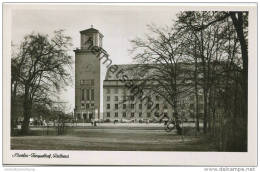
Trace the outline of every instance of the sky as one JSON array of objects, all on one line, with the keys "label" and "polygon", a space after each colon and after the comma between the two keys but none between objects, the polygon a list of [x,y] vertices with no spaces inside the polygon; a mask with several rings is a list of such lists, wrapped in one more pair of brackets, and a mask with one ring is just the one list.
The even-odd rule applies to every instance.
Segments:
[{"label": "sky", "polygon": [[[146,6],[104,5],[77,4],[61,5],[44,5],[40,4],[36,5],[29,5],[22,5],[18,6],[12,10],[12,27],[11,39],[13,43],[18,45],[23,39],[24,36],[33,32],[51,35],[54,30],[64,29],[66,34],[72,37],[73,47],[69,53],[75,58],[73,50],[80,46],[80,35],[79,31],[87,29],[91,27],[91,25],[98,30],[104,35],[103,42],[103,47],[108,53],[110,58],[113,62],[113,64],[125,64],[132,63],[132,56],[128,50],[131,49],[131,45],[129,41],[138,37],[144,37],[145,34],[149,34],[147,27],[148,24],[154,24],[161,27],[168,25],[172,25],[172,20],[175,19],[176,15],[179,11],[178,8],[171,6]],[[72,112],[74,108],[74,83],[73,83],[64,90],[60,92],[59,101],[66,102],[66,112]],[[105,67],[102,68],[101,74],[102,81],[105,76]],[[101,91],[101,106],[102,108],[103,97]],[[74,67],[71,73],[74,79]]]}]

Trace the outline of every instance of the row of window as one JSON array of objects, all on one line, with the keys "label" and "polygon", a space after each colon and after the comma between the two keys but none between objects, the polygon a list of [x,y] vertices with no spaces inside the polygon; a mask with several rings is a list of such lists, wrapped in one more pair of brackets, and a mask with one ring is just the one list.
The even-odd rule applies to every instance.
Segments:
[{"label": "row of window", "polygon": [[[155,109],[160,109],[160,105],[159,104],[155,104]],[[119,108],[119,104],[114,104],[114,108],[117,109]],[[130,104],[130,108],[133,109],[135,108],[135,104]],[[149,103],[147,106],[147,109],[151,109],[152,107],[151,103],[150,105]],[[107,104],[106,109],[110,109],[111,108],[110,104]],[[143,105],[141,104],[139,104],[138,108],[141,109],[143,108]],[[168,106],[167,105],[163,105],[163,109],[168,109]],[[123,104],[123,109],[126,109],[127,107],[127,105],[125,104]]]},{"label": "row of window", "polygon": [[88,109],[94,107],[96,105],[93,103],[89,104],[89,103],[84,104],[83,102],[81,105],[82,110],[83,109]]},{"label": "row of window", "polygon": [[[110,88],[107,88],[106,91],[107,94],[110,94],[112,92],[110,91],[114,89]],[[115,88],[113,93],[117,94],[118,92],[118,88]],[[126,93],[126,89],[123,89],[123,93],[125,94]]]},{"label": "row of window", "polygon": [[[122,100],[124,101],[129,100],[134,101],[135,97],[134,99],[134,96],[122,96]],[[119,100],[119,96],[114,96],[114,101],[118,101]],[[106,100],[109,101],[111,100],[111,96],[107,96]],[[143,98],[148,100],[146,101],[151,101],[151,97],[147,97],[149,98]],[[160,100],[159,96],[156,96],[156,100],[159,101]],[[140,100],[142,100],[141,98]]]},{"label": "row of window", "polygon": [[[118,94],[119,90],[118,88],[113,88],[113,89],[111,88],[107,88],[106,91],[107,94],[110,94],[112,89],[113,90],[114,90],[113,92],[114,94]],[[199,95],[198,98],[199,101],[203,101],[203,96],[201,95]],[[193,94],[191,97],[190,95],[190,100],[193,101],[195,100],[195,96]],[[128,97],[129,97],[128,100],[130,99],[131,100],[133,101],[134,100],[134,96],[129,96]],[[155,98],[158,102],[160,99],[160,97],[159,96],[155,96]],[[127,90],[126,92],[127,89],[121,89],[123,90],[123,94],[126,94]],[[116,101],[118,101],[118,96],[115,96],[114,99]],[[128,96],[123,96],[123,100],[127,100],[127,97]],[[110,96],[107,96],[107,101],[110,101]],[[148,100],[151,100],[151,97],[149,97]]]},{"label": "row of window", "polygon": [[[128,92],[131,92],[126,90],[128,89],[124,89],[112,88],[106,88],[105,91],[106,89],[106,94],[112,94],[110,93],[114,94],[118,94],[120,89],[121,91],[122,89],[122,93],[125,94]],[[156,99],[159,99],[159,96],[156,96]],[[111,91],[112,90],[114,91]]]},{"label": "row of window", "polygon": [[81,100],[83,101],[87,100],[88,102],[89,100],[94,101],[94,89],[81,89]]},{"label": "row of window", "polygon": [[94,79],[90,79],[92,80],[80,80],[80,84],[83,85],[89,85],[94,86]]},{"label": "row of window", "polygon": [[[143,116],[143,113],[141,112],[137,114],[136,114],[132,112],[131,114],[130,112],[130,116],[133,117],[138,117],[136,116],[141,117]],[[127,117],[127,113],[125,112],[123,112],[122,117]],[[110,112],[107,112],[106,115],[107,117],[111,117],[111,116]],[[118,117],[118,112],[115,112],[114,115],[114,117]],[[147,113],[146,117],[151,117],[151,113]]]}]

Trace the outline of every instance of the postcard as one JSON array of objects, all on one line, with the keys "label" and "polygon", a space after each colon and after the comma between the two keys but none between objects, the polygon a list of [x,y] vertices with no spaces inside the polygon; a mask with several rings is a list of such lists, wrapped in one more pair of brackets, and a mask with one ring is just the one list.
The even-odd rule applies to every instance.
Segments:
[{"label": "postcard", "polygon": [[4,3],[3,8],[3,163],[10,165],[14,164],[23,165],[153,165],[211,166],[255,166],[257,161],[257,3],[93,3]]}]

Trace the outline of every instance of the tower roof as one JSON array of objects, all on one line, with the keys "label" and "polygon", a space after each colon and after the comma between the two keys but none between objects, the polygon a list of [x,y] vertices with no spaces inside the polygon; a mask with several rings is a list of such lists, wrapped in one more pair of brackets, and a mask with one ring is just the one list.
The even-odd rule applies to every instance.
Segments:
[{"label": "tower roof", "polygon": [[92,27],[91,28],[80,31],[80,34],[89,33],[99,33],[103,38],[103,34],[101,33],[100,32],[100,31]]},{"label": "tower roof", "polygon": [[91,28],[87,29],[80,31],[80,33],[95,33],[100,32],[96,29],[94,28]]}]

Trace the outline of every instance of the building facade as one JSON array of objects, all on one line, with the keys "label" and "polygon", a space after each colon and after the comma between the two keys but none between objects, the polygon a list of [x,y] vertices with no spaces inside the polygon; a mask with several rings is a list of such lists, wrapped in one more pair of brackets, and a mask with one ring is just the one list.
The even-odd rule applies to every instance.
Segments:
[{"label": "building facade", "polygon": [[81,31],[80,32],[80,48],[74,50],[75,54],[75,105],[74,116],[77,120],[85,122],[89,121],[93,119],[99,119],[100,115],[100,82],[101,78],[100,67],[101,67],[99,58],[98,54],[93,53],[92,48],[95,47],[102,48],[102,42],[103,36],[97,29],[91,28]]},{"label": "building facade", "polygon": [[[120,122],[129,121],[137,122],[144,121],[156,121],[158,116],[166,116],[169,118],[173,118],[174,114],[173,108],[161,97],[150,92],[149,93],[149,89],[145,90],[146,89],[142,90],[144,94],[143,98],[136,96],[135,92],[130,90],[125,81],[124,83],[116,74],[112,74],[110,69],[114,67],[113,64],[107,71],[105,79],[103,82],[103,121],[116,121]],[[195,109],[195,96],[191,94],[191,95],[180,100],[180,108],[181,108],[178,112],[186,118],[192,118],[192,112],[194,115]],[[126,65],[116,65],[117,71],[127,71],[128,68],[132,68],[134,64],[128,64]],[[203,96],[199,94],[199,113],[203,114]],[[140,81],[134,78],[128,78],[130,80],[138,85]],[[134,76],[129,73],[127,73],[127,76]]]},{"label": "building facade", "polygon": [[[129,64],[125,65],[111,65],[106,73],[105,79],[103,82],[103,121],[116,121],[120,122],[129,121],[137,122],[144,121],[154,121],[156,117],[163,115],[173,119],[174,114],[174,110],[162,97],[153,94],[149,92],[149,89],[143,90],[144,94],[144,98],[141,98],[135,95],[126,85],[126,83],[120,81],[120,79],[111,73],[111,69],[116,66],[118,71],[122,70],[127,71],[135,65],[133,64]],[[93,52],[93,47],[98,48],[105,52],[102,47],[102,42],[103,36],[98,30],[91,28],[81,31],[80,32],[80,48],[74,50],[75,54],[75,102],[74,117],[77,121],[88,122],[94,119],[101,119],[101,114],[100,104],[101,98],[101,87],[100,89],[101,81],[101,64],[102,54]],[[195,101],[194,94],[181,100],[180,111],[177,113],[188,114],[195,111]],[[203,113],[203,98],[200,94],[199,112]],[[127,79],[132,80],[137,83],[139,79],[133,78],[129,78]],[[130,72],[127,76],[134,76]]]}]

